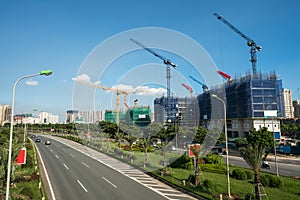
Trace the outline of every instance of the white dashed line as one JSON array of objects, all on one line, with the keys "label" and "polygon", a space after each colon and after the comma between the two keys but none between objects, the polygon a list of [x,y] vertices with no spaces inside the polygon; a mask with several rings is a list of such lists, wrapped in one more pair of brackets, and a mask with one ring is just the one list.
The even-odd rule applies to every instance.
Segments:
[{"label": "white dashed line", "polygon": [[82,164],[88,168],[89,168],[89,165],[85,164],[87,163],[81,162]]},{"label": "white dashed line", "polygon": [[68,171],[69,169],[65,163],[63,163],[64,166]]},{"label": "white dashed line", "polygon": [[115,188],[117,188],[117,186],[112,183],[104,177],[102,177],[104,180],[110,184]]},{"label": "white dashed line", "polygon": [[85,192],[89,192],[87,190],[79,180],[77,180],[78,184],[83,188]]},{"label": "white dashed line", "polygon": [[54,156],[58,159],[60,157],[57,155]]}]

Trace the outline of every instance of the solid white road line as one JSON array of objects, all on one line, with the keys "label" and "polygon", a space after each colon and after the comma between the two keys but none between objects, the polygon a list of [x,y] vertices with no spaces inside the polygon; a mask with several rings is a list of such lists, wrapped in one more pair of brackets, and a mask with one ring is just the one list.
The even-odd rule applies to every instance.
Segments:
[{"label": "solid white road line", "polygon": [[[40,160],[40,161],[44,170],[45,175],[48,183],[52,199],[52,200],[56,200],[53,190],[48,174],[45,166],[41,155],[38,149],[38,148],[35,149],[37,150]],[[50,150],[51,152],[51,149]]]},{"label": "solid white road line", "polygon": [[102,177],[104,180],[110,184],[115,188],[116,188],[118,187],[104,177]]},{"label": "solid white road line", "polygon": [[87,190],[79,180],[77,180],[78,184],[83,188],[85,192],[89,192]]}]

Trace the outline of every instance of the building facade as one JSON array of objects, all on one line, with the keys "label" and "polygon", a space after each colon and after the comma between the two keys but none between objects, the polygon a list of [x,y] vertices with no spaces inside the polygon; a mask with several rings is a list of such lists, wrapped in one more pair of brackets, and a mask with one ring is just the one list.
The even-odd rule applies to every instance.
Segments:
[{"label": "building facade", "polygon": [[11,106],[7,105],[1,105],[0,108],[0,124],[2,127],[5,123],[9,123],[10,121],[11,115],[12,109],[11,111]]},{"label": "building facade", "polygon": [[284,111],[283,111],[285,119],[286,118],[294,118],[294,109],[292,99],[292,91],[288,89],[283,89],[282,92],[283,103]]},{"label": "building facade", "polygon": [[294,100],[293,102],[294,114],[295,119],[296,118],[300,118],[300,100]]}]

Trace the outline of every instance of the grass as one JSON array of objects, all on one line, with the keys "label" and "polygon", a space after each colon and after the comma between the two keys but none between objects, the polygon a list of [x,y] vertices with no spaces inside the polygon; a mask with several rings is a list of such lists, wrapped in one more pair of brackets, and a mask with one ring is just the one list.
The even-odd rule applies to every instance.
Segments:
[{"label": "grass", "polygon": [[[27,145],[27,160],[25,165],[15,166],[15,171],[12,177],[12,181],[15,181],[15,187],[10,188],[10,196],[14,199],[42,199],[43,196],[47,199],[46,195],[44,193],[44,189],[43,187],[39,188],[39,185],[42,179],[38,176],[39,172],[39,168],[35,169],[35,157],[36,155],[34,150],[32,149],[34,148],[32,143],[28,142]],[[31,178],[29,177],[34,174],[37,174],[36,178]],[[23,180],[26,179],[28,180]]]}]

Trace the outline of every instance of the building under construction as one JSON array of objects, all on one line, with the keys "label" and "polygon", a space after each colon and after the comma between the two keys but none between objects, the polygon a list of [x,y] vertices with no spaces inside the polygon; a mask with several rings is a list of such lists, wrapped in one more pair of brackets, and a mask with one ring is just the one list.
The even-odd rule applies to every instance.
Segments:
[{"label": "building under construction", "polygon": [[[176,97],[172,97],[168,100],[167,101],[167,97],[162,96],[164,97],[154,99],[154,119],[156,122],[165,123],[177,123],[181,126],[197,127],[199,122],[199,110],[197,100],[198,99],[194,97],[188,98],[189,97],[180,98]],[[168,120],[167,105],[169,105],[169,118]]]},{"label": "building under construction", "polygon": [[[270,74],[250,74],[250,73],[243,77],[234,79],[220,86],[215,87],[197,97],[198,99],[200,111],[200,123],[205,124],[206,120],[211,119],[212,114],[212,101],[215,101],[210,94],[216,94],[220,97],[226,97],[226,113],[228,133],[228,137],[242,137],[248,134],[251,129],[258,129],[262,127],[268,127],[270,131],[275,132],[278,139],[280,135],[280,125],[276,115],[271,118],[267,118],[270,117],[265,115],[266,111],[277,111],[279,117],[284,115],[282,96],[282,80],[278,79],[275,72]],[[218,109],[222,109],[221,105]]]}]

